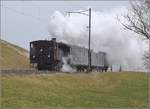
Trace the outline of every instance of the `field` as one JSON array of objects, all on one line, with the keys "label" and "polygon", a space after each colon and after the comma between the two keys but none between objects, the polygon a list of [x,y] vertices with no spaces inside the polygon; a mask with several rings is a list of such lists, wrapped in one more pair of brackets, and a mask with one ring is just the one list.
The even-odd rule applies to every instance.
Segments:
[{"label": "field", "polygon": [[57,107],[72,108],[78,107],[79,108],[94,108],[101,107],[114,108],[118,107],[122,108],[126,108],[130,107],[131,108],[135,107],[140,108],[148,108],[148,78],[149,78],[147,73],[137,73],[130,72],[126,73],[96,73],[86,74],[82,73],[74,74],[59,73],[53,74],[31,75],[1,75],[1,92],[2,90],[1,99],[1,104],[2,108],[39,108]]}]

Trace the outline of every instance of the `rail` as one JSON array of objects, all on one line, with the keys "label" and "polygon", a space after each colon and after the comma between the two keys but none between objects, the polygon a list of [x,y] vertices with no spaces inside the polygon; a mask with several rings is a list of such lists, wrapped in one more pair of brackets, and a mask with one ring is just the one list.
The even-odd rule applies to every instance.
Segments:
[{"label": "rail", "polygon": [[41,71],[34,69],[0,69],[0,74],[4,75],[7,74],[16,74],[20,75],[29,74],[46,74],[55,73],[55,71]]}]

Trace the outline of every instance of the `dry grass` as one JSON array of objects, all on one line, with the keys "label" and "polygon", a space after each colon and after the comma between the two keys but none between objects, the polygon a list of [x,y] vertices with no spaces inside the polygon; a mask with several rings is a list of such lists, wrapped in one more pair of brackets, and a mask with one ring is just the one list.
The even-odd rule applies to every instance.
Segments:
[{"label": "dry grass", "polygon": [[11,68],[29,68],[29,60],[27,54],[28,52],[26,50],[15,45],[14,45],[2,40],[0,40],[0,69]]},{"label": "dry grass", "polygon": [[105,107],[129,107],[133,108],[134,107],[143,108],[148,107],[148,74],[144,73],[134,73],[128,72],[130,73],[107,73],[77,74],[68,74],[62,73],[56,74],[34,75],[24,75],[20,76],[16,75],[4,75],[1,77],[2,87],[2,95],[1,99],[2,103],[2,107],[29,108],[29,107],[34,108],[41,107],[39,108],[54,107],[80,107],[85,108],[90,107],[88,108]]}]

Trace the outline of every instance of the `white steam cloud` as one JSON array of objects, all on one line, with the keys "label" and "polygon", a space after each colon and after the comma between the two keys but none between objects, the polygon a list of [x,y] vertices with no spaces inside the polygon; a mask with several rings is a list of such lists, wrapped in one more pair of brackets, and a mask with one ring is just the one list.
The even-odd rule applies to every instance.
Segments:
[{"label": "white steam cloud", "polygon": [[[96,51],[103,51],[107,52],[107,54],[109,61],[113,66],[116,70],[120,68],[119,67],[121,64],[123,70],[143,70],[144,66],[143,68],[142,56],[144,49],[145,46],[142,41],[135,36],[135,34],[129,31],[123,29],[122,25],[119,23],[116,17],[118,15],[122,14],[127,11],[126,10],[125,8],[119,8],[115,9],[110,12],[104,12],[92,11],[92,17],[91,42],[91,48]],[[71,44],[88,47],[88,17],[83,15],[77,14],[71,14],[71,16],[63,15],[61,12],[57,11],[50,17],[49,32],[51,36],[52,37],[56,37],[58,41],[60,41]]]},{"label": "white steam cloud", "polygon": [[67,63],[68,57],[64,57],[62,58],[63,64],[61,71],[64,72],[75,72],[77,70],[75,69],[74,69]]}]

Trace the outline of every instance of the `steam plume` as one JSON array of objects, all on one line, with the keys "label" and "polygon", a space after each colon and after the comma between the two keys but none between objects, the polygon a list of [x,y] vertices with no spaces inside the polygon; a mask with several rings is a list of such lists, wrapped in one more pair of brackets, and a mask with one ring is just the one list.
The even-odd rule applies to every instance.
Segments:
[{"label": "steam plume", "polygon": [[[120,65],[122,66],[122,70],[143,70],[142,55],[145,46],[142,41],[135,36],[135,34],[129,31],[123,29],[122,25],[120,24],[116,18],[116,15],[119,15],[127,11],[123,8],[119,8],[121,9],[115,9],[110,12],[104,12],[92,11],[92,17],[91,44],[91,48],[95,51],[102,51],[107,52],[109,63],[113,65],[113,67],[116,67],[116,70],[119,69]],[[88,27],[87,29],[88,23],[88,18],[89,17],[78,14],[73,14],[69,17],[64,15],[61,12],[58,11],[54,12],[50,19],[49,30],[51,37],[56,37],[58,41],[61,41],[66,43],[73,44],[81,46],[88,47]]]},{"label": "steam plume", "polygon": [[67,63],[68,57],[63,57],[62,59],[63,63],[63,67],[62,67],[61,71],[66,72],[75,72],[77,70],[74,69]]}]

